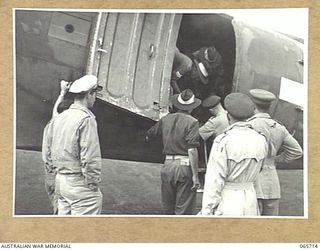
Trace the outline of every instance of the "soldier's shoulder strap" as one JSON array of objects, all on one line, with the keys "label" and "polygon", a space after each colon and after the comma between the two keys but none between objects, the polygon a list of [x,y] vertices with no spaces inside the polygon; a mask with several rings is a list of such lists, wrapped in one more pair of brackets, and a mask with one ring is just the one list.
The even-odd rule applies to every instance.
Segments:
[{"label": "soldier's shoulder strap", "polygon": [[246,120],[249,122],[252,121],[256,119],[267,119],[274,122],[273,126],[272,124],[271,127],[275,127],[277,122],[278,124],[285,127],[285,125],[280,121],[271,117],[266,117],[268,116],[264,117],[258,117],[254,116]]},{"label": "soldier's shoulder strap", "polygon": [[282,126],[285,127],[285,125],[281,122],[278,120],[271,118],[269,118],[272,122],[273,120],[273,125],[272,123],[271,127],[274,128],[278,125],[277,124]]},{"label": "soldier's shoulder strap", "polygon": [[222,140],[228,135],[228,131],[230,131],[230,129],[227,130],[223,132],[223,133],[219,135],[215,138],[214,143],[221,143]]}]

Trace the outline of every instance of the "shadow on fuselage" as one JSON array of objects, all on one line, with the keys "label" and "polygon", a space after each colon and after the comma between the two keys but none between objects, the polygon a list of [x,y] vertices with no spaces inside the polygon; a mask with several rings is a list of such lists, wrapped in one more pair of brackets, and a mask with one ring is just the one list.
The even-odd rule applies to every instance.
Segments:
[{"label": "shadow on fuselage", "polygon": [[162,163],[164,159],[162,152],[162,143],[160,138],[147,142],[145,138],[147,130],[155,124],[155,121],[143,117],[124,110],[103,101],[97,100],[92,111],[95,113],[98,125],[98,130],[102,155],[103,158],[125,160],[147,162],[151,162]]}]

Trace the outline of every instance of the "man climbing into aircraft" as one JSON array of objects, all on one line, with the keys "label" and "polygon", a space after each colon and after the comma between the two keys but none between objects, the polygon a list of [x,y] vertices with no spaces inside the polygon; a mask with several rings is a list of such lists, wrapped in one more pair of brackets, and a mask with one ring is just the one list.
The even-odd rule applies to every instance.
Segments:
[{"label": "man climbing into aircraft", "polygon": [[212,94],[216,93],[221,86],[222,79],[224,72],[222,57],[215,47],[203,47],[196,51],[192,53],[190,57],[183,53],[176,47],[171,80],[171,86],[173,90],[173,94],[180,93],[182,89],[190,88],[195,92],[195,96],[203,100],[205,98]]}]

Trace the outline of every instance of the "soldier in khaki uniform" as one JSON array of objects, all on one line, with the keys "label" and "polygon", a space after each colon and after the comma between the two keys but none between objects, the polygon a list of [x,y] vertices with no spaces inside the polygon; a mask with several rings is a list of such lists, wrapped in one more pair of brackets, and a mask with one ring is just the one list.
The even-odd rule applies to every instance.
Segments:
[{"label": "soldier in khaki uniform", "polygon": [[199,123],[191,114],[192,110],[199,106],[201,102],[193,93],[189,88],[175,95],[171,98],[173,105],[179,110],[175,113],[170,113],[162,118],[151,128],[147,132],[148,137],[161,136],[163,143],[163,152],[166,156],[164,164],[161,170],[161,197],[164,214],[171,215],[193,215],[196,203],[196,191],[200,185],[198,175],[198,154],[197,147],[199,147]]},{"label": "soldier in khaki uniform", "polygon": [[211,137],[215,137],[222,133],[229,125],[228,119],[227,117],[227,113],[220,103],[221,98],[220,97],[215,95],[211,95],[202,102],[202,106],[205,108],[209,109],[209,110],[212,115],[205,124],[200,127],[199,132],[201,138],[205,141]]},{"label": "soldier in khaki uniform", "polygon": [[50,138],[47,151],[51,154],[46,158],[49,160],[48,165],[56,175],[55,180],[55,192],[58,196],[58,215],[87,215],[100,214],[102,207],[102,194],[99,187],[101,180],[101,154],[96,122],[94,114],[90,111],[96,99],[96,92],[102,89],[97,83],[97,78],[92,75],[86,75],[72,83],[68,91],[74,95],[74,102],[69,109],[56,116],[53,120],[48,131],[47,137]]},{"label": "soldier in khaki uniform", "polygon": [[199,132],[200,135],[203,140],[204,144],[204,151],[205,163],[207,166],[207,161],[208,157],[207,157],[210,153],[213,141],[215,137],[224,132],[225,129],[229,126],[229,122],[227,116],[227,112],[222,106],[220,102],[221,98],[216,95],[211,95],[205,99],[202,103],[202,107],[207,108],[212,116],[200,127]]},{"label": "soldier in khaki uniform", "polygon": [[224,133],[216,137],[213,144],[210,155],[206,173],[202,205],[202,209],[198,215],[248,216],[252,216],[259,215],[256,193],[253,185],[257,177],[268,151],[268,144],[266,138],[261,134],[254,130],[252,126],[244,121],[254,114],[254,105],[247,95],[240,93],[231,93],[225,99],[225,106],[228,113],[228,118],[231,124]]},{"label": "soldier in khaki uniform", "polygon": [[42,158],[44,162],[45,178],[45,188],[49,199],[53,208],[53,214],[58,214],[58,197],[55,191],[55,185],[56,169],[52,166],[51,153],[51,149],[52,137],[49,135],[53,132],[51,131],[52,127],[52,124],[55,117],[60,113],[68,109],[73,102],[73,98],[68,95],[68,90],[70,86],[70,82],[67,82],[63,80],[60,83],[61,89],[60,94],[57,99],[54,106],[52,114],[52,118],[47,124],[44,129],[43,135],[42,148]]},{"label": "soldier in khaki uniform", "polygon": [[[299,158],[302,156],[302,149],[298,143],[283,125],[271,118],[268,112],[272,101],[276,99],[275,95],[268,91],[261,89],[252,89],[250,92],[251,98],[255,104],[255,115],[247,120],[254,128],[267,136],[270,145],[268,157],[265,161],[261,171],[255,184],[255,188],[257,193],[259,208],[261,215],[275,216],[279,215],[279,200],[281,196],[279,179],[276,168],[276,163],[282,162],[287,163]],[[280,149],[282,149],[282,154],[277,155]]]}]

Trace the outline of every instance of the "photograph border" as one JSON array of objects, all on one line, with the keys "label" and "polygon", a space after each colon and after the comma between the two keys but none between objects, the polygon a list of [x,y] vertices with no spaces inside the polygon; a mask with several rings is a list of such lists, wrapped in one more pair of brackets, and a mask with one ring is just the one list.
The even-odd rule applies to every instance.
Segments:
[{"label": "photograph border", "polygon": [[[120,13],[173,13],[186,14],[190,13],[203,14],[210,14],[227,13],[231,9],[207,9],[203,10],[197,9],[190,9],[186,10],[182,9],[72,9],[56,8],[52,9],[40,8],[14,8],[12,13],[13,19],[13,53],[14,91],[14,114],[16,115],[17,92],[16,79],[16,48],[15,39],[16,33],[15,26],[16,28],[15,21],[16,19],[15,14],[17,10],[29,11],[56,12],[97,12]],[[287,219],[308,219],[308,172],[307,157],[303,157],[303,200],[304,214],[301,216],[289,216],[291,215],[283,216],[245,216],[245,218],[252,219],[265,219],[269,218],[280,219],[282,218]],[[14,135],[13,139],[14,151],[13,160],[14,158],[13,183],[13,192],[12,217],[47,217],[51,218],[60,217],[71,217],[67,215],[20,215],[15,214],[16,176],[16,116],[14,122]],[[193,215],[181,215],[177,216],[173,215],[166,215],[138,214],[134,215],[128,214],[102,214],[100,215],[82,215],[81,217],[124,217],[141,217],[184,218],[200,218]],[[308,123],[307,112],[304,112],[303,123],[304,130],[303,131],[304,136],[303,147],[304,155],[307,155],[308,143],[307,133]],[[303,83],[306,91],[308,88],[308,79],[307,75],[308,69],[308,64],[305,64],[303,70]],[[308,37],[305,38],[303,47],[304,53],[304,61],[308,61]],[[303,93],[307,96],[304,103],[304,110],[309,110],[307,105],[308,101],[307,93]],[[308,8],[297,8],[302,11],[305,11],[308,19]],[[243,219],[243,217],[233,216],[228,216],[228,218],[237,219]],[[202,218],[212,218],[212,216],[202,216]],[[223,217],[216,216],[215,219],[222,219]],[[240,11],[243,9],[238,9],[236,11]],[[295,8],[289,8],[294,10]]]},{"label": "photograph border", "polygon": [[[309,197],[307,211],[308,219],[300,220],[256,219],[243,218],[239,219],[223,218],[200,218],[194,221],[187,218],[139,218],[132,218],[128,216],[113,218],[98,217],[90,218],[85,217],[69,218],[23,218],[12,216],[14,195],[13,167],[15,163],[15,146],[12,142],[15,126],[13,117],[15,110],[14,97],[4,93],[15,93],[13,81],[15,73],[12,67],[15,53],[12,40],[14,29],[11,13],[13,8],[35,8],[53,8],[65,5],[62,0],[53,2],[35,1],[5,1],[0,7],[0,20],[4,24],[1,28],[1,39],[0,52],[5,59],[0,68],[5,83],[0,89],[2,98],[0,103],[3,108],[1,112],[1,123],[2,131],[0,135],[1,145],[7,145],[0,152],[0,159],[1,165],[0,180],[3,185],[3,191],[0,195],[0,240],[4,242],[124,242],[315,242],[320,241],[319,203],[320,193],[318,181],[320,174],[317,170],[319,143],[319,116],[309,114],[316,114],[318,101],[319,89],[317,82],[319,75],[317,67],[319,63],[319,28],[317,24],[320,22],[319,14],[320,6],[313,1],[286,1],[279,3],[275,1],[231,1],[227,3],[215,4],[211,2],[205,2],[200,6],[188,1],[170,1],[151,4],[146,1],[136,1],[136,7],[140,9],[165,7],[194,9],[201,8],[211,9],[244,8],[284,8],[288,7],[309,8],[309,77],[308,120],[305,120],[304,127],[308,126],[308,135],[312,135],[306,148],[309,160],[305,164],[308,174],[303,176],[308,179],[308,184],[304,186],[307,190],[304,199]],[[87,1],[72,1],[66,9],[106,9],[112,8],[116,10],[131,9],[133,4],[120,1],[92,1],[89,7]],[[88,237],[87,231],[93,232]],[[308,77],[307,73],[303,76]]]}]

